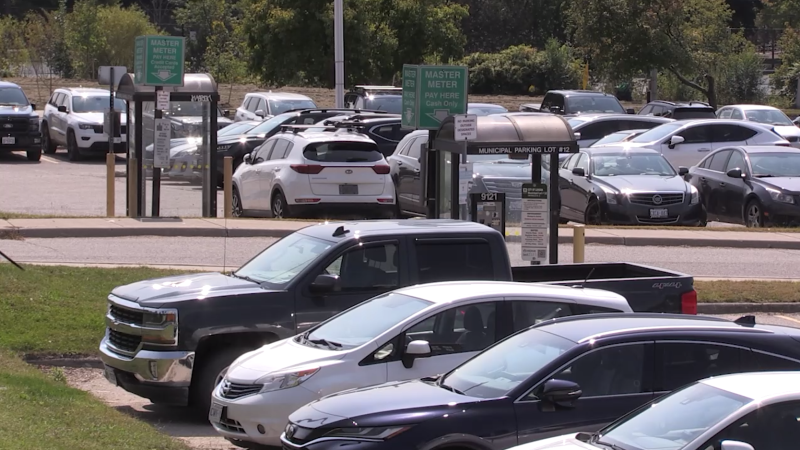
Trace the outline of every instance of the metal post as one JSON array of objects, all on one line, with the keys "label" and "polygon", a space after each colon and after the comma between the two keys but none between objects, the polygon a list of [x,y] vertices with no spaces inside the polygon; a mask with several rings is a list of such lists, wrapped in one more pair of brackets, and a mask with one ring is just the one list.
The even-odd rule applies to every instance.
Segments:
[{"label": "metal post", "polygon": [[583,225],[579,224],[573,227],[573,263],[584,263],[585,236],[585,229]]},{"label": "metal post", "polygon": [[559,230],[560,208],[561,203],[560,198],[559,173],[559,153],[552,153],[549,155],[550,161],[550,174],[548,190],[549,194],[549,210],[550,214],[549,225],[549,260],[550,264],[558,264],[558,258]]},{"label": "metal post", "polygon": [[448,153],[451,160],[451,200],[450,198],[451,206],[450,218],[454,220],[460,219],[459,214],[460,213],[459,194],[460,158],[457,153]]},{"label": "metal post", "polygon": [[233,161],[231,156],[225,156],[224,159],[224,218],[232,218],[232,164]]},{"label": "metal post", "polygon": [[657,83],[658,77],[658,69],[651,69],[650,74],[649,85],[650,97],[648,101],[654,101],[658,99],[658,87]]},{"label": "metal post", "polygon": [[343,27],[343,0],[334,0],[334,22],[335,56],[335,104],[336,108],[344,108],[344,103],[343,99],[344,95],[344,50]]},{"label": "metal post", "polygon": [[135,121],[135,134],[134,165],[133,177],[136,182],[136,193],[132,197],[136,201],[131,205],[135,205],[135,210],[134,217],[141,217],[145,215],[145,203],[146,195],[144,170],[142,166],[144,157],[143,152],[142,109],[142,103],[140,100],[136,102]]},{"label": "metal post", "polygon": [[[152,187],[152,194],[151,213],[152,217],[160,217],[160,203],[161,167],[155,167],[155,134],[154,136],[154,151]],[[163,118],[163,113],[161,109],[154,109],[154,119],[158,120]],[[158,92],[163,90],[163,86],[155,86],[154,91],[155,91],[156,107],[158,107]],[[154,133],[156,132],[154,126]]]},{"label": "metal post", "polygon": [[441,178],[439,175],[439,163],[438,152],[434,150],[435,134],[434,130],[429,131],[428,144],[426,155],[427,161],[426,170],[423,174],[427,180],[426,186],[427,206],[427,218],[438,218],[438,213],[439,209],[438,205],[441,200],[439,197]]},{"label": "metal post", "polygon": [[107,190],[106,203],[107,217],[115,217],[115,166],[114,143],[115,117],[114,104],[114,78],[115,80],[114,66],[110,66],[109,93],[110,98],[109,105],[109,122],[110,126],[108,131],[109,147],[109,151],[106,157],[107,181]]},{"label": "metal post", "polygon": [[136,183],[136,187],[128,190],[129,198],[128,202],[131,206],[130,211],[130,217],[140,217],[141,210],[138,195],[139,194],[138,183],[140,172],[139,173],[140,161],[135,157],[129,160],[128,169],[128,177]]}]

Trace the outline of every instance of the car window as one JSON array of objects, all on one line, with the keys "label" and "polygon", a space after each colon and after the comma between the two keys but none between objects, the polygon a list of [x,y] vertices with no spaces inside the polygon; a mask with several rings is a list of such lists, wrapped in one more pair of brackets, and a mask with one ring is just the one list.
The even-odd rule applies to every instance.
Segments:
[{"label": "car window", "polygon": [[555,98],[555,94],[546,94],[540,106],[541,111],[549,112],[549,108],[553,105],[553,102]]},{"label": "car window", "polygon": [[670,391],[695,381],[709,377],[739,372],[741,365],[741,350],[737,348],[718,345],[710,343],[657,343],[656,348],[656,391]]},{"label": "car window", "polygon": [[574,313],[570,304],[554,302],[540,301],[512,301],[512,306],[514,330],[515,332],[539,323],[546,320],[573,315]]},{"label": "car window", "polygon": [[326,268],[323,273],[338,276],[341,290],[345,292],[393,289],[399,286],[398,275],[399,252],[397,244],[381,244],[377,245],[360,246],[344,253]]},{"label": "car window", "polygon": [[16,87],[0,87],[0,105],[13,106],[26,106],[30,103],[27,98],[22,89]]},{"label": "car window", "polygon": [[712,155],[710,163],[708,165],[708,169],[719,172],[723,172],[726,166],[727,160],[732,150],[726,150],[724,151],[718,152]]},{"label": "car window", "polygon": [[653,107],[652,114],[655,116],[663,116],[664,114],[665,108],[661,106],[657,105]]},{"label": "car window", "polygon": [[380,95],[372,97],[368,97],[365,101],[364,109],[385,111],[392,114],[400,114],[402,111],[402,96],[398,95]]},{"label": "car window", "polygon": [[753,137],[758,133],[754,130],[743,126],[731,125],[713,125],[713,142],[742,142]]},{"label": "car window", "polygon": [[571,156],[564,163],[566,169],[571,171],[575,166],[580,158],[582,154],[578,153]]},{"label": "car window", "polygon": [[253,97],[246,97],[243,102],[242,107],[244,109],[248,111],[252,111],[251,107],[253,107]]},{"label": "car window", "polygon": [[787,126],[795,126],[792,122],[782,111],[775,109],[752,109],[745,112],[747,120],[770,125]]},{"label": "car window", "polygon": [[418,269],[418,283],[425,283],[447,281],[472,280],[494,280],[494,264],[489,243],[485,241],[467,242],[463,243],[459,242],[449,243],[438,241],[434,243],[422,241],[416,243],[416,253]]},{"label": "car window", "polygon": [[591,123],[574,131],[581,133],[580,134],[580,139],[599,139],[619,130],[619,121],[605,120]]},{"label": "car window", "polygon": [[405,334],[405,345],[415,340],[424,340],[429,342],[432,355],[450,354],[479,351],[484,349],[495,342],[496,318],[495,312],[496,302],[490,302],[457,307],[444,311],[417,324],[408,329]]},{"label": "car window", "polygon": [[725,119],[730,119],[732,114],[733,110],[732,108],[724,108],[718,112],[718,118]]},{"label": "car window", "polygon": [[276,142],[271,154],[269,158],[271,160],[277,160],[285,158],[289,150],[293,144],[289,141],[284,139],[278,139]]},{"label": "car window", "polygon": [[736,168],[741,169],[745,173],[747,173],[747,165],[743,156],[740,151],[733,151],[725,169],[725,173],[729,171]]},{"label": "car window", "polygon": [[253,161],[254,164],[262,162],[268,160],[270,157],[270,153],[275,144],[279,140],[274,139],[266,142],[261,146],[254,152]]},{"label": "car window", "polygon": [[701,125],[689,127],[677,134],[681,136],[685,139],[684,143],[688,144],[711,143],[712,141],[712,127],[708,125]]},{"label": "car window", "polygon": [[747,358],[747,362],[752,370],[765,371],[775,371],[796,370],[800,370],[800,362],[795,361],[783,358],[779,356],[771,355],[754,350],[752,350],[749,357]]},{"label": "car window", "polygon": [[266,101],[262,98],[258,98],[258,103],[255,110],[257,111],[261,111],[265,114],[269,113],[267,109]]},{"label": "car window", "polygon": [[313,101],[309,99],[281,99],[283,100],[269,99],[269,114],[276,115],[292,110],[305,109],[313,109],[317,107]]},{"label": "car window", "polygon": [[[101,113],[108,109],[110,100],[110,96],[106,95],[94,95],[92,96],[74,96],[72,99],[72,106],[71,111],[77,113]],[[114,103],[114,108],[119,111],[124,111],[126,108],[126,104],[125,100],[116,97]]]},{"label": "car window", "polygon": [[652,113],[653,107],[652,105],[646,105],[646,106],[641,109],[643,110],[640,110],[639,114],[643,115],[647,115]]},{"label": "car window", "polygon": [[416,138],[410,138],[400,142],[395,148],[393,155],[408,155],[409,149],[412,144],[416,141]]},{"label": "car window", "polygon": [[371,130],[372,133],[387,140],[397,141],[397,131],[399,131],[400,125],[387,124],[389,125],[382,125],[374,127]]},{"label": "car window", "polygon": [[377,144],[370,142],[345,142],[323,142],[308,144],[303,150],[303,156],[308,160],[320,162],[334,162],[338,163],[351,162],[376,162],[384,159],[383,154],[379,152]]},{"label": "car window", "polygon": [[238,270],[234,274],[240,277],[248,277],[258,282],[262,282],[269,286],[284,286],[290,282],[332,246],[331,242],[298,233],[293,233],[279,240],[254,257]]},{"label": "car window", "polygon": [[698,448],[702,450],[721,450],[722,441],[728,440],[744,442],[759,450],[796,450],[800,436],[800,401],[785,401],[781,403],[764,406],[737,420]]},{"label": "car window", "polygon": [[580,398],[586,398],[613,395],[635,394],[645,392],[644,387],[645,344],[632,344],[604,348],[584,354],[558,373],[553,378],[571,381],[578,384],[583,392]]},{"label": "car window", "polygon": [[630,140],[630,142],[643,143],[648,143],[660,141],[670,135],[674,132],[681,128],[682,124],[671,123],[667,123],[655,127]]},{"label": "car window", "polygon": [[732,112],[730,117],[733,119],[743,120],[745,118],[744,117],[741,111],[737,109],[734,109]]},{"label": "car window", "polygon": [[50,100],[49,98],[48,104],[53,105],[51,106],[56,106],[57,102],[56,101],[57,98],[60,94],[56,92],[52,94]]},{"label": "car window", "polygon": [[676,174],[673,168],[661,154],[655,153],[621,153],[613,154],[603,153],[592,157],[593,168],[592,169],[592,174],[598,176],[654,175],[657,176],[675,176]]},{"label": "car window", "polygon": [[690,107],[688,108],[676,108],[673,112],[672,118],[677,120],[696,119],[710,119],[717,118],[715,110],[712,108],[708,108]]},{"label": "car window", "polygon": [[637,130],[648,130],[653,128],[662,124],[661,122],[657,122],[652,120],[641,120],[632,119],[628,120],[619,121],[618,127],[620,131]]},{"label": "car window", "polygon": [[428,138],[423,136],[413,141],[408,149],[408,156],[415,159],[419,160],[421,157],[421,148],[423,144],[427,143]]},{"label": "car window", "polygon": [[577,162],[575,166],[575,168],[583,168],[586,174],[590,173],[589,172],[589,162],[590,162],[588,157],[585,153],[581,153]]}]

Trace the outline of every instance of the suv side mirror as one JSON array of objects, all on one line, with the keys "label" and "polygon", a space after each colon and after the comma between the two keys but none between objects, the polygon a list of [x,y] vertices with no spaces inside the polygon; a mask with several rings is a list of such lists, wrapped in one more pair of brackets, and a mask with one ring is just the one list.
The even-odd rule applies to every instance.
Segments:
[{"label": "suv side mirror", "polygon": [[252,164],[252,154],[250,153],[248,153],[243,156],[243,162],[247,164]]},{"label": "suv side mirror", "polygon": [[673,148],[677,145],[684,142],[685,140],[682,136],[676,135],[675,135],[670,138],[669,144],[669,148]]},{"label": "suv side mirror", "polygon": [[58,111],[64,113],[68,113],[67,107],[63,105],[61,105],[57,107],[57,109]]},{"label": "suv side mirror", "polygon": [[32,103],[30,103],[30,105],[33,111],[34,110],[35,112],[36,108],[36,104]]},{"label": "suv side mirror", "polygon": [[431,350],[429,342],[424,340],[415,340],[408,344],[402,356],[402,362],[405,368],[409,369],[413,367],[413,363],[415,359],[431,356]]},{"label": "suv side mirror", "polygon": [[630,108],[626,109],[627,114],[635,114],[635,110],[633,108]]},{"label": "suv side mirror", "polygon": [[572,173],[577,176],[583,177],[587,176],[586,175],[584,168],[576,167],[572,169]]},{"label": "suv side mirror", "polygon": [[744,174],[740,168],[735,168],[728,171],[727,171],[726,175],[731,178],[742,179],[743,179],[745,175]]},{"label": "suv side mirror", "polygon": [[313,283],[309,287],[310,291],[314,294],[322,294],[332,292],[339,290],[340,284],[339,280],[339,276],[327,274],[321,274],[316,277]]},{"label": "suv side mirror", "polygon": [[721,442],[721,450],[754,450],[753,446],[747,443],[738,441],[729,440],[725,440]]},{"label": "suv side mirror", "polygon": [[678,172],[680,176],[684,176],[688,174],[689,173],[689,169],[686,167],[679,167]]},{"label": "suv side mirror", "polygon": [[225,110],[223,110],[223,117],[229,118],[231,114],[231,111],[227,109]]},{"label": "suv side mirror", "polygon": [[256,112],[255,110],[255,115],[259,117],[264,118],[266,114],[265,113],[263,110],[257,110]]},{"label": "suv side mirror", "polygon": [[579,385],[571,381],[556,379],[551,379],[545,382],[537,396],[541,399],[552,404],[566,408],[574,408],[574,402],[582,396],[582,391]]}]

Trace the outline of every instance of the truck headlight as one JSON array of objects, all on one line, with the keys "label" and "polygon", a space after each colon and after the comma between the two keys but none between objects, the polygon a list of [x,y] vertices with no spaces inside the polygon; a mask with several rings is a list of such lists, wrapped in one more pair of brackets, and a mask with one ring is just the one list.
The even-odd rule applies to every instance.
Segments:
[{"label": "truck headlight", "polygon": [[785,194],[780,191],[772,189],[767,189],[768,192],[773,200],[776,201],[785,203],[794,204],[795,202],[794,197],[790,195]]},{"label": "truck headlight", "polygon": [[694,205],[698,203],[699,203],[699,193],[697,189],[694,185],[689,185],[690,187],[690,205]]},{"label": "truck headlight", "polygon": [[324,437],[344,437],[369,440],[385,440],[390,439],[411,428],[411,426],[405,425],[404,426],[382,427],[337,428],[325,434]]},{"label": "truck headlight", "polygon": [[318,367],[290,372],[274,374],[263,377],[258,380],[257,384],[264,384],[260,392],[261,393],[270,392],[297,386],[303,383],[320,370],[321,369]]},{"label": "truck headlight", "polygon": [[32,132],[33,131],[39,130],[40,124],[38,117],[36,118],[30,118],[29,121],[29,128]]},{"label": "truck headlight", "polygon": [[177,324],[177,309],[160,309],[158,310],[145,310],[143,313],[143,320],[142,341],[146,343],[161,345],[176,345],[178,333]]}]

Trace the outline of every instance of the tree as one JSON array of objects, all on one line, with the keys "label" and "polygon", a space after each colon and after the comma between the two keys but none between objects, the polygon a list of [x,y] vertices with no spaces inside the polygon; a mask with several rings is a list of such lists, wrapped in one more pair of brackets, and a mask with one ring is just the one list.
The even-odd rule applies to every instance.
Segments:
[{"label": "tree", "polygon": [[566,0],[457,0],[469,9],[469,15],[463,19],[463,31],[467,38],[467,52],[498,52],[511,46],[526,45],[543,49],[548,39],[554,38],[564,43],[566,36],[563,15]]},{"label": "tree", "polygon": [[184,31],[188,35],[194,31],[194,39],[187,39],[186,45],[187,69],[194,71],[201,70],[205,65],[204,57],[209,47],[209,41],[212,37],[215,22],[222,23],[227,31],[231,30],[231,20],[235,20],[238,11],[229,0],[175,0],[177,7],[174,12],[176,22]]},{"label": "tree", "polygon": [[66,43],[75,66],[77,76],[84,79],[96,79],[96,68],[99,64],[97,58],[103,47],[103,38],[98,10],[102,8],[96,0],[76,0],[72,12],[67,15],[66,22]]},{"label": "tree", "polygon": [[0,40],[3,44],[0,47],[0,76],[15,76],[27,60],[27,55],[22,37],[22,24],[11,16],[0,17]]},{"label": "tree", "polygon": [[800,0],[763,0],[764,5],[756,20],[756,24],[762,27],[779,29],[787,27],[797,27],[800,23]]},{"label": "tree", "polygon": [[[430,60],[450,61],[461,57],[466,39],[458,26],[467,13],[465,7],[442,0],[346,0],[344,15],[345,72],[348,83],[389,83],[405,63],[420,63]],[[333,86],[334,80],[333,2],[326,0],[309,0],[302,2],[291,0],[259,0],[253,3],[245,17],[244,28],[252,54],[249,69],[265,83],[278,85],[293,83]]]},{"label": "tree", "polygon": [[215,21],[212,28],[212,32],[204,58],[208,72],[212,75],[217,83],[226,83],[230,85],[227,103],[230,104],[232,93],[233,84],[242,80],[247,76],[247,62],[250,56],[249,50],[245,44],[245,39],[242,33],[242,27],[238,21],[233,24],[233,30],[228,30],[221,21]]},{"label": "tree", "polygon": [[134,55],[135,37],[142,35],[154,35],[159,34],[158,30],[150,21],[145,13],[135,5],[125,9],[119,6],[100,7],[96,12],[102,27],[99,32],[101,44],[96,58],[102,65],[125,66],[132,71]]},{"label": "tree", "polygon": [[624,79],[644,73],[653,68],[669,71],[682,83],[701,93],[714,106],[718,104],[716,84],[717,76],[724,70],[728,57],[750,50],[741,34],[732,33],[728,27],[732,13],[725,0],[573,0],[567,10],[567,17],[577,45],[584,49],[591,61],[593,69],[612,79]]}]

